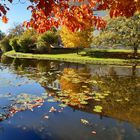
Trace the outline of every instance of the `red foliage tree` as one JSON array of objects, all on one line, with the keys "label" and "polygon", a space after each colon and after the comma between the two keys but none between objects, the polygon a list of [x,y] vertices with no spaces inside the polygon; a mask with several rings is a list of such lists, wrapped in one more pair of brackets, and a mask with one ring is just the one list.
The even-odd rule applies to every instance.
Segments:
[{"label": "red foliage tree", "polygon": [[140,0],[98,0],[99,5],[98,9],[101,10],[106,10],[106,9],[110,10],[110,17],[114,17],[121,16],[130,17],[134,15],[137,11],[140,11]]},{"label": "red foliage tree", "polygon": [[[57,28],[58,27],[61,25],[65,25],[66,26],[72,31],[74,31],[86,29],[86,27],[91,27],[91,26],[95,25],[97,28],[101,28],[105,27],[105,22],[99,17],[94,16],[93,11],[97,4],[97,1],[95,0],[90,0],[86,1],[82,0],[47,0],[49,1],[43,0],[36,0],[33,4],[33,5],[28,7],[28,9],[31,9],[32,15],[30,22],[26,23],[27,27],[30,26],[34,28],[39,32],[43,32],[49,29],[53,26]],[[87,22],[89,25],[87,26]]]},{"label": "red foliage tree", "polygon": [[[8,21],[8,18],[5,16],[7,12],[9,9],[5,3],[4,2],[6,1],[4,1],[0,3],[0,17],[2,17],[2,21],[5,23],[9,22]],[[6,0],[11,3],[12,3],[12,0]]]},{"label": "red foliage tree", "polygon": [[[105,26],[105,22],[99,17],[94,16],[94,10],[104,10],[108,9],[110,12],[110,17],[124,16],[128,17],[132,16],[136,13],[134,12],[140,11],[140,0],[30,0],[32,4],[27,8],[31,10],[32,16],[30,22],[25,22],[26,26],[29,27],[29,26],[34,28],[39,32],[44,32],[54,26],[54,27],[58,28],[61,24],[66,26],[72,31],[82,30],[86,28],[85,24],[86,22],[86,26],[88,22],[89,26],[95,26],[98,28],[102,28]],[[0,16],[5,16],[7,11],[8,10],[9,10],[7,6],[3,4],[0,4]],[[4,17],[4,22],[7,22],[6,17]],[[12,0],[8,0],[6,1],[12,2]]]}]

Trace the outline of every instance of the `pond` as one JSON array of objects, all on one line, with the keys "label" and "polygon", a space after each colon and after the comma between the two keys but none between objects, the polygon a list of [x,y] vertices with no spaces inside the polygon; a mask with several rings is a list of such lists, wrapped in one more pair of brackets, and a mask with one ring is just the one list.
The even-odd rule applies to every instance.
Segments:
[{"label": "pond", "polygon": [[67,63],[56,61],[48,61],[21,59],[14,59],[3,57],[1,57],[0,66],[0,140],[10,140],[11,138],[14,140],[84,140],[140,140],[140,66],[124,66],[126,67],[107,65],[88,65],[72,63]]}]

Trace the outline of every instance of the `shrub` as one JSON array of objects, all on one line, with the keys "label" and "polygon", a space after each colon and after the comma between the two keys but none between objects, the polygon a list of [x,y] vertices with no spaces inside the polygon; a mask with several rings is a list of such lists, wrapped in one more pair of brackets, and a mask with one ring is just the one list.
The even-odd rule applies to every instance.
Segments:
[{"label": "shrub", "polygon": [[36,51],[39,53],[44,53],[48,52],[48,51],[50,47],[50,46],[47,42],[40,40],[38,40],[36,44]]},{"label": "shrub", "polygon": [[18,43],[19,38],[17,37],[13,37],[15,38],[11,38],[9,44],[11,45],[12,49],[16,51],[16,52],[20,51],[20,47]]},{"label": "shrub", "polygon": [[51,49],[50,45],[52,45],[56,44],[58,40],[58,36],[55,32],[49,31],[46,32],[39,36],[37,40],[36,47],[37,52],[42,53],[49,53]]},{"label": "shrub", "polygon": [[31,36],[29,36],[23,35],[19,38],[18,43],[20,46],[20,51],[25,53],[28,52],[32,52],[34,47],[35,47],[35,43]]},{"label": "shrub", "polygon": [[40,40],[48,43],[49,44],[56,44],[58,40],[58,36],[55,32],[49,31],[46,32],[39,36],[38,40]]},{"label": "shrub", "polygon": [[9,43],[10,37],[4,37],[6,38],[2,38],[4,39],[0,41],[0,49],[3,51],[1,52],[6,52],[12,50],[12,48]]}]

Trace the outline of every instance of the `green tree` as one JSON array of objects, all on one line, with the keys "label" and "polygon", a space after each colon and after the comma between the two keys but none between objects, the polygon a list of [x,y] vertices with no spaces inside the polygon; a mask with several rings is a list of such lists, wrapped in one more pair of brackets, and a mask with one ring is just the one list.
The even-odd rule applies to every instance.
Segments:
[{"label": "green tree", "polygon": [[2,40],[4,38],[5,34],[0,30],[0,40]]},{"label": "green tree", "polygon": [[93,44],[99,46],[112,46],[110,47],[117,46],[126,46],[133,47],[133,56],[136,57],[137,55],[138,48],[140,47],[140,14],[137,14],[130,18],[121,17],[108,20],[108,24],[107,26],[98,36],[93,39]]},{"label": "green tree", "polygon": [[39,36],[37,40],[36,47],[37,47],[37,51],[41,53],[50,52],[51,50],[51,46],[54,46],[52,47],[56,46],[56,45],[58,42],[58,36],[56,30],[55,32],[53,31],[49,31],[45,32],[43,34],[39,35]]},{"label": "green tree", "polygon": [[[26,52],[34,52],[34,50],[36,46],[37,35],[35,31],[31,29],[27,29],[29,30],[26,30],[22,33],[23,34],[18,37],[20,38],[17,38],[14,40],[11,41],[16,41],[17,43],[18,46],[19,44],[19,50],[18,51],[24,52],[28,53]],[[16,46],[16,44],[13,45]]]},{"label": "green tree", "polygon": [[9,36],[5,36],[0,42],[0,48],[2,52],[6,52],[12,50],[12,48],[9,43],[9,40],[12,38]]},{"label": "green tree", "polygon": [[14,25],[9,29],[8,30],[8,34],[11,36],[18,36],[22,35],[25,30],[24,29],[24,28],[22,24],[14,23]]}]

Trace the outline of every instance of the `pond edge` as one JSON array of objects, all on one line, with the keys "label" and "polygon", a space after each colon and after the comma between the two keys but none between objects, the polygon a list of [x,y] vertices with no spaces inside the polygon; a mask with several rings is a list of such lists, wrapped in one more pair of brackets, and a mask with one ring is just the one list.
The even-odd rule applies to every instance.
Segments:
[{"label": "pond edge", "polygon": [[4,55],[11,58],[22,58],[29,59],[46,60],[54,60],[66,62],[78,63],[85,64],[94,64],[111,65],[131,65],[135,63],[139,63],[140,61],[140,60],[133,59],[129,60],[131,59],[121,59],[105,58],[93,58],[86,56],[77,55],[76,53],[66,54],[37,54],[27,53],[23,53],[12,51],[10,51],[3,54]]}]

